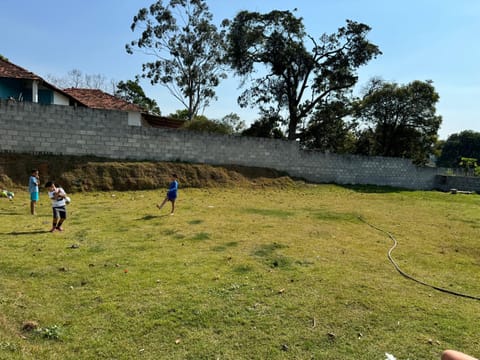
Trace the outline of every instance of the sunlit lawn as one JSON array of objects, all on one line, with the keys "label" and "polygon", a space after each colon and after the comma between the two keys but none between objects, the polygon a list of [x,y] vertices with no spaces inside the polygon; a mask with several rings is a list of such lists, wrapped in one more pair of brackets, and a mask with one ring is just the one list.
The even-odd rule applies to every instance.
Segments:
[{"label": "sunlit lawn", "polygon": [[[295,188],[181,189],[175,215],[169,217],[169,204],[161,212],[155,207],[165,191],[123,192],[73,194],[64,233],[50,233],[51,211],[46,194],[42,193],[38,216],[28,215],[28,193],[17,192],[14,202],[0,198],[0,359],[385,359],[386,351],[399,359],[438,359],[443,348],[456,348],[478,356],[480,352],[480,301],[452,295],[421,285],[400,275],[386,257],[393,242],[387,235],[367,225],[359,217],[395,236],[399,243],[392,255],[404,271],[424,281],[459,293],[480,296],[480,247],[478,235],[480,228],[480,198],[476,195],[454,195],[437,192],[415,192],[381,188],[346,188],[330,185],[299,185]],[[39,324],[36,331],[21,330],[27,320]]]}]

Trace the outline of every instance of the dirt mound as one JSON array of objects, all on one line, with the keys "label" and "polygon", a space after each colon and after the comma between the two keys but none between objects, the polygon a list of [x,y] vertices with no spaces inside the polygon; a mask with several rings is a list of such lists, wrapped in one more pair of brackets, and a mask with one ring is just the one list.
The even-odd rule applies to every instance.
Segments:
[{"label": "dirt mound", "polygon": [[171,179],[171,174],[177,173],[181,187],[203,187],[264,186],[287,187],[294,185],[294,181],[283,173],[270,169],[235,166],[218,166],[169,162],[157,162],[117,161],[88,157],[42,155],[2,154],[0,158],[0,187],[9,189],[27,186],[30,173],[33,168],[39,169],[42,183],[52,179],[70,192],[86,191],[135,190],[141,190],[163,188],[167,186]]}]

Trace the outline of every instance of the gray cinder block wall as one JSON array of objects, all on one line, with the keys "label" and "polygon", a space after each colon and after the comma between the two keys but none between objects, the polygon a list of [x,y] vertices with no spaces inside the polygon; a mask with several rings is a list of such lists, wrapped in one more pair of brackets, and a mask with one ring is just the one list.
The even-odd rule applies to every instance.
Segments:
[{"label": "gray cinder block wall", "polygon": [[301,150],[297,143],[292,141],[198,133],[184,130],[152,128],[128,125],[127,112],[102,110],[56,105],[44,105],[26,102],[19,103],[0,99],[0,151],[4,152],[61,154],[68,155],[92,155],[121,160],[177,161],[218,165],[232,164],[246,166],[272,168],[309,181],[319,183],[354,184],[367,184],[426,190],[435,188],[437,174],[444,174],[444,169],[415,166],[407,159],[342,155]]}]

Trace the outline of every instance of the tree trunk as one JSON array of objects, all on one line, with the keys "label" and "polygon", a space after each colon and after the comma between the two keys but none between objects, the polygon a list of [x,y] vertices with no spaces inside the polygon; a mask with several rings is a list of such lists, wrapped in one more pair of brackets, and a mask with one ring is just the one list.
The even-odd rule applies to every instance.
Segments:
[{"label": "tree trunk", "polygon": [[297,136],[297,131],[298,119],[296,116],[292,116],[291,114],[288,129],[288,140],[296,140]]}]

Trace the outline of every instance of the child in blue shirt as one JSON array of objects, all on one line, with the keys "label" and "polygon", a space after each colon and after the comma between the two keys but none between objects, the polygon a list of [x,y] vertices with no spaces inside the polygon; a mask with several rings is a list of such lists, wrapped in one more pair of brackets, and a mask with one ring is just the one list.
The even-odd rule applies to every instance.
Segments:
[{"label": "child in blue shirt", "polygon": [[172,174],[172,180],[170,184],[165,198],[162,203],[163,204],[157,204],[158,209],[162,209],[162,208],[168,200],[169,201],[171,202],[171,211],[170,215],[174,214],[175,205],[175,201],[177,197],[178,185],[178,178],[176,174]]},{"label": "child in blue shirt", "polygon": [[39,176],[39,172],[37,169],[33,169],[30,176],[29,181],[30,204],[31,215],[36,215],[36,203],[38,202],[39,198],[39,183],[40,185]]}]

